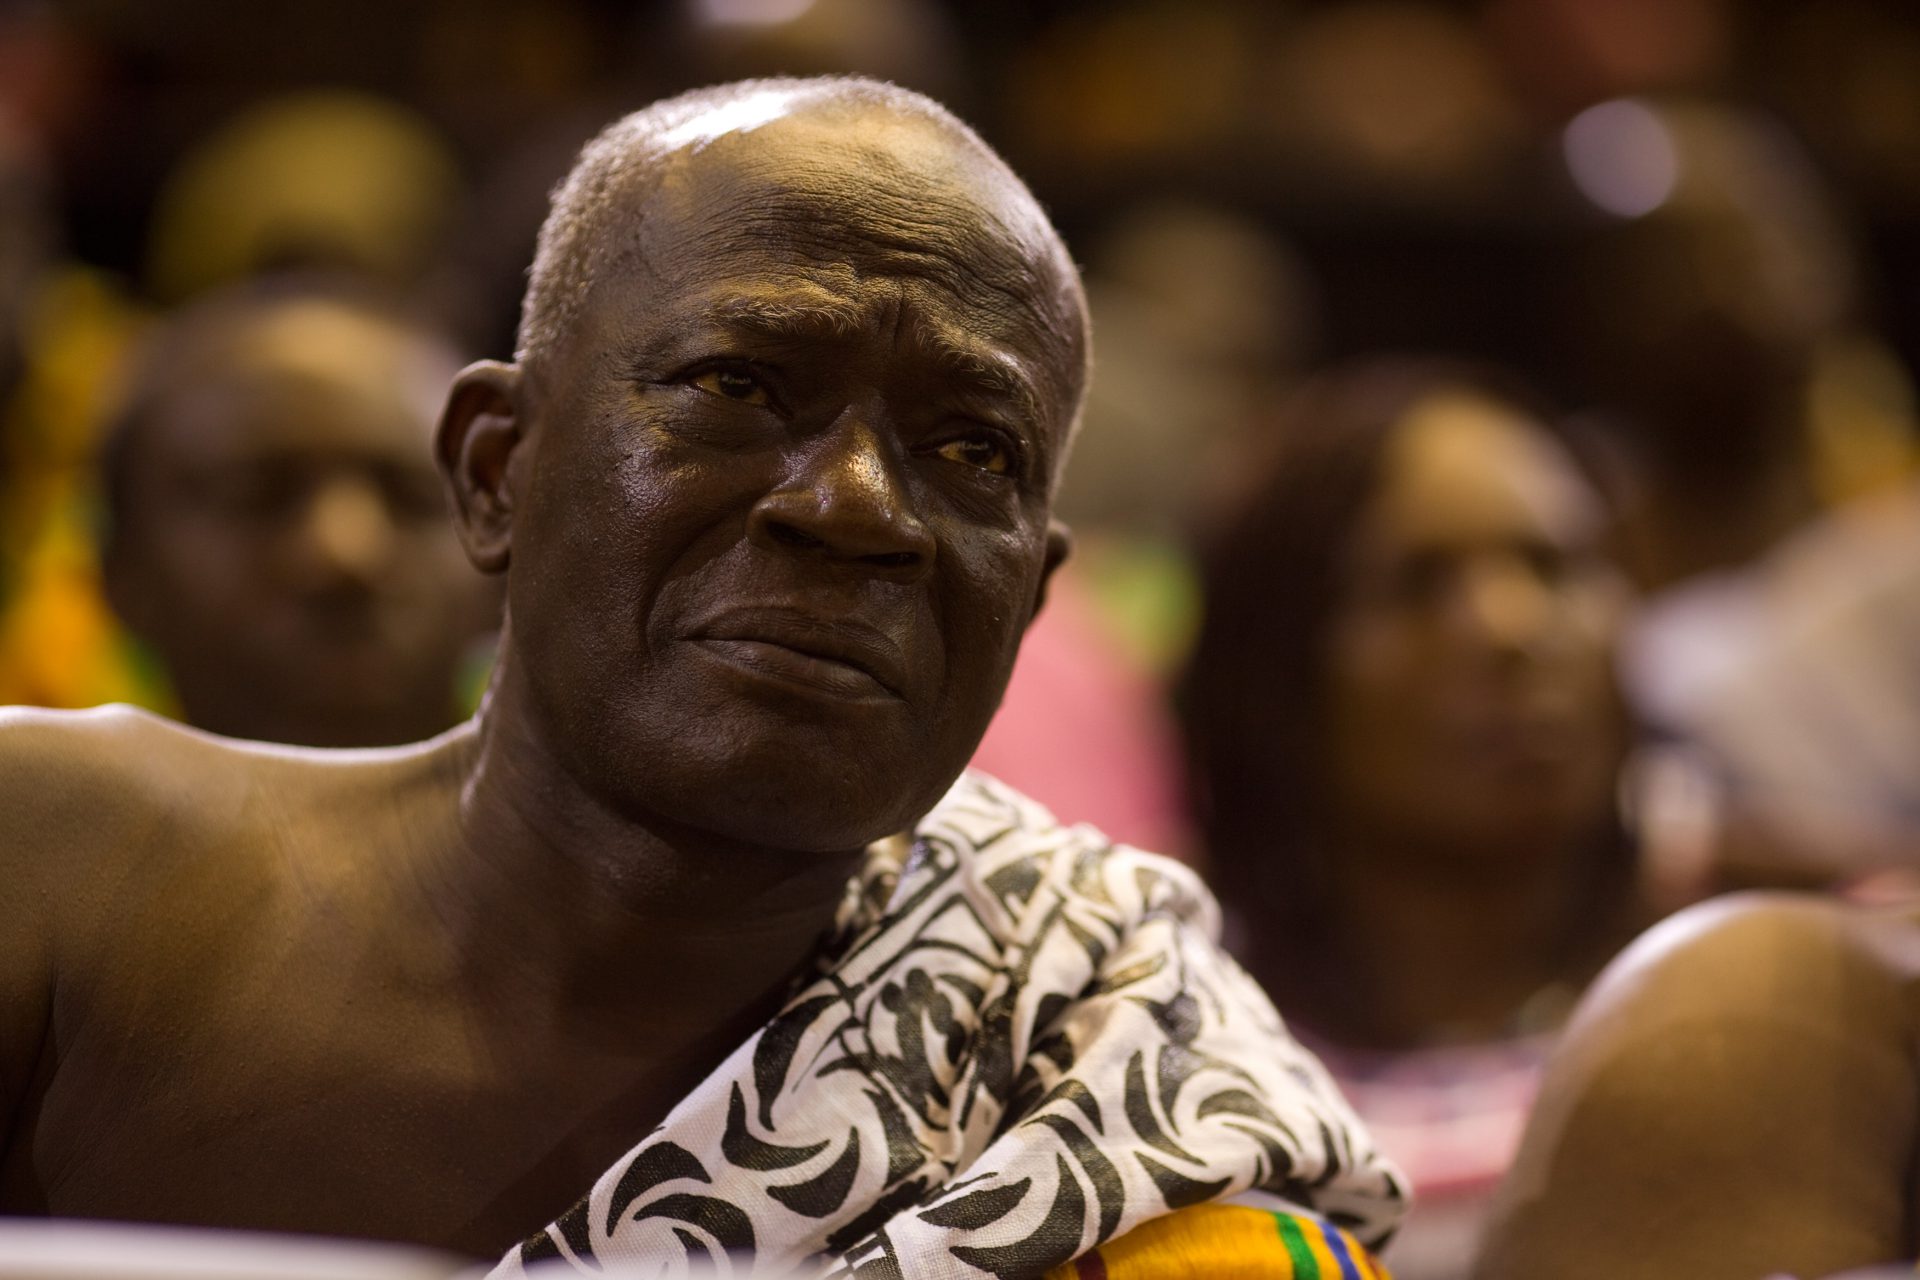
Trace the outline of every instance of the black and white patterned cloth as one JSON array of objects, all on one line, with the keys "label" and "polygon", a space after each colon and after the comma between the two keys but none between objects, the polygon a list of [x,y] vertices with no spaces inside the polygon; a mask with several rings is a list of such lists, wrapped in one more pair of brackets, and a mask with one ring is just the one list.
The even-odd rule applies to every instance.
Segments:
[{"label": "black and white patterned cloth", "polygon": [[1291,1038],[1261,990],[1217,948],[1218,907],[1191,871],[1172,861],[1109,842],[1088,827],[1061,827],[1044,808],[983,775],[967,773],[907,841],[876,844],[851,886],[815,977],[551,1227],[510,1253],[489,1279],[520,1277],[531,1264],[559,1260],[584,1271],[674,1277],[712,1264],[721,1273],[924,1280],[1034,1277],[1151,1217],[1253,1189],[1321,1213],[1372,1245],[1388,1235],[1405,1203],[1401,1176],[1380,1156],[1318,1062]]}]

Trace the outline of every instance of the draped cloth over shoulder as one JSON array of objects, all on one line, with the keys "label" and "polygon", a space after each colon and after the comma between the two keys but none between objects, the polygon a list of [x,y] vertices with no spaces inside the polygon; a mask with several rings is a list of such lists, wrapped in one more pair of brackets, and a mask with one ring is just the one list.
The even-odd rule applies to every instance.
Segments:
[{"label": "draped cloth over shoulder", "polygon": [[531,1263],[559,1260],[589,1272],[617,1263],[668,1277],[709,1261],[724,1273],[881,1278],[1037,1277],[1142,1223],[1188,1206],[1260,1189],[1323,1215],[1371,1246],[1389,1234],[1405,1201],[1400,1175],[1379,1155],[1317,1061],[1288,1035],[1263,993],[1216,948],[1217,906],[1188,868],[1057,823],[1042,807],[980,774],[966,774],[906,842],[875,845],[851,887],[815,976],[556,1223],[509,1254],[491,1275],[515,1278]]}]

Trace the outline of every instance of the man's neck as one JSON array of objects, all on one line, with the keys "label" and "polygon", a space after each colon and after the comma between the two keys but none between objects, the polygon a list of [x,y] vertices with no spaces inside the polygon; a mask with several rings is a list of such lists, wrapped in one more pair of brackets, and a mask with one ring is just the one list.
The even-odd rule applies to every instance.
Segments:
[{"label": "man's neck", "polygon": [[618,809],[568,773],[557,754],[544,748],[530,718],[496,701],[479,716],[462,770],[456,847],[438,873],[440,909],[465,979],[529,1014],[594,1028],[595,1037],[629,1032],[698,1034],[739,1021],[744,1031],[771,1014],[829,926],[863,850],[826,855],[750,845]]}]

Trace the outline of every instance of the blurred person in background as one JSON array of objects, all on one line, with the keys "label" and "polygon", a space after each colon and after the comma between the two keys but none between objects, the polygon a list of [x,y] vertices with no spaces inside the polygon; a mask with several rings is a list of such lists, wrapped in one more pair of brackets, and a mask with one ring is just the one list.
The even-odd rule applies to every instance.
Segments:
[{"label": "blurred person in background", "polygon": [[1857,264],[1838,209],[1807,157],[1777,123],[1755,112],[1704,100],[1618,99],[1588,109],[1569,124],[1562,141],[1568,170],[1598,217],[1575,246],[1573,287],[1567,292],[1567,341],[1579,360],[1585,400],[1599,406],[1618,441],[1630,566],[1649,589],[1662,590],[1751,563],[1816,514],[1829,498],[1860,486],[1862,439],[1835,439],[1877,424],[1824,422],[1815,414],[1834,363],[1865,343]]},{"label": "blurred person in background", "polygon": [[1613,645],[1630,597],[1627,582],[1606,551],[1607,517],[1600,500],[1530,397],[1501,375],[1446,361],[1380,360],[1345,367],[1307,384],[1274,428],[1264,456],[1244,460],[1203,556],[1204,618],[1181,697],[1206,865],[1230,917],[1229,943],[1324,1060],[1416,1188],[1416,1207],[1385,1258],[1403,1280],[1464,1276],[1491,1189],[1514,1150],[1549,1042],[1585,981],[1650,915],[1642,885],[1649,842],[1623,816],[1619,800],[1632,740],[1612,674]]},{"label": "blurred person in background", "polygon": [[1920,649],[1920,487],[1910,483],[1896,491],[1835,509],[1795,535],[1748,573],[1722,586],[1749,631],[1715,677],[1694,690],[1675,725],[1723,777],[1727,800],[1738,819],[1720,865],[1721,878],[1733,884],[1833,888],[1858,897],[1907,896],[1920,890],[1920,671],[1913,658]]},{"label": "blurred person in background", "polygon": [[1912,1049],[1920,1030],[1920,912],[1913,907],[1871,909],[1806,895],[1726,895],[1665,921],[1628,949],[1593,986],[1552,1057],[1522,1147],[1500,1192],[1476,1275],[1480,1280],[1669,1280],[1806,1280],[1843,1270],[1890,1263],[1914,1273],[1916,1195],[1912,1173],[1920,1150],[1920,1067]]},{"label": "blurred person in background", "polygon": [[[0,213],[7,221],[4,288],[22,290],[4,306],[18,330],[16,374],[0,396],[0,457],[12,460],[10,482],[0,482],[0,702],[74,708],[119,700],[178,714],[166,676],[120,625],[105,598],[97,541],[101,500],[93,464],[134,344],[149,318],[123,281],[64,259],[54,195],[34,167],[32,146],[13,147],[0,127]],[[219,123],[184,153],[158,194],[143,272],[155,295],[171,305],[264,271],[309,270],[352,274],[410,298],[421,298],[459,187],[457,165],[432,127],[399,105],[360,92],[313,91],[267,97]],[[424,433],[416,441],[425,467]]]},{"label": "blurred person in background", "polygon": [[319,746],[384,745],[418,740],[451,726],[469,709],[487,636],[498,626],[499,590],[462,556],[430,448],[440,389],[462,363],[444,339],[375,294],[346,285],[282,280],[253,282],[208,296],[169,321],[147,344],[105,445],[103,466],[108,522],[103,564],[107,594],[125,624],[154,652],[188,723],[229,736]]},{"label": "blurred person in background", "polygon": [[1915,417],[1911,378],[1864,320],[1858,269],[1839,211],[1806,158],[1779,127],[1756,114],[1710,103],[1616,100],[1589,109],[1567,128],[1564,147],[1576,184],[1613,219],[1588,239],[1572,337],[1615,438],[1632,563],[1654,590],[1625,646],[1627,686],[1645,718],[1693,746],[1723,777],[1733,814],[1719,872],[1731,883],[1829,885],[1920,866],[1920,688],[1909,656],[1920,637],[1920,499],[1910,483]]}]

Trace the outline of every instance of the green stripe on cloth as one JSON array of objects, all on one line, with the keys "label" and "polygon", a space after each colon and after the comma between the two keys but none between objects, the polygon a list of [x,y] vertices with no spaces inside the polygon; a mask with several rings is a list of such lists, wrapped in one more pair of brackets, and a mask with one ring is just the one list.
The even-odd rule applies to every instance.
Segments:
[{"label": "green stripe on cloth", "polygon": [[1273,1213],[1280,1236],[1290,1256],[1294,1271],[1295,1280],[1321,1280],[1321,1269],[1296,1219],[1289,1214]]}]

